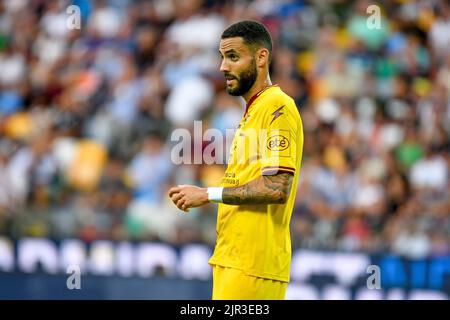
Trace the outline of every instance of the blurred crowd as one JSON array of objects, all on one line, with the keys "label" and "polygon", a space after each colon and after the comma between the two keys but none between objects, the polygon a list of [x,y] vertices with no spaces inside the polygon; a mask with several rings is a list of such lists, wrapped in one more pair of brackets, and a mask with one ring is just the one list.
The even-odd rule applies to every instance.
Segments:
[{"label": "blurred crowd", "polygon": [[[264,22],[274,39],[274,54],[271,69],[272,81],[295,99],[303,120],[305,138],[304,153],[296,202],[291,222],[293,247],[373,252],[388,251],[414,258],[450,253],[449,151],[450,119],[450,5],[444,0],[407,1],[378,1],[381,17],[379,24],[367,24],[369,1],[257,0],[253,1],[179,0],[134,1],[124,0],[45,1],[41,0],[0,0],[0,234],[16,239],[27,236],[60,238],[75,237],[88,241],[97,239],[163,241],[177,245],[194,242],[213,245],[215,240],[216,206],[212,204],[184,214],[170,202],[166,191],[175,184],[218,185],[226,166],[218,164],[177,165],[173,161],[171,132],[179,127],[193,132],[194,121],[202,120],[203,129],[216,128],[222,132],[236,128],[245,109],[244,100],[226,94],[218,50],[221,32],[232,23],[245,18]],[[74,27],[78,11],[80,28]]]}]

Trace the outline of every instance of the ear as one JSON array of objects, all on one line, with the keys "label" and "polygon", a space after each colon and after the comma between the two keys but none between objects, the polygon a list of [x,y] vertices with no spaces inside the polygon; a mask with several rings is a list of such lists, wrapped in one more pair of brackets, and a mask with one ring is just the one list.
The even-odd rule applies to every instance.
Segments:
[{"label": "ear", "polygon": [[263,67],[269,64],[269,52],[266,48],[262,48],[257,51],[257,58],[256,56],[257,66],[259,67]]}]

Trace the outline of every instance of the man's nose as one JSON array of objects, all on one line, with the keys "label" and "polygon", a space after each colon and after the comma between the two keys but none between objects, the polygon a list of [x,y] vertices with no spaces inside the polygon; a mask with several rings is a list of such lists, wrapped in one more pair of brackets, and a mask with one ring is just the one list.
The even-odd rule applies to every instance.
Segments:
[{"label": "man's nose", "polygon": [[228,72],[230,71],[228,66],[225,60],[222,60],[221,66],[220,67],[220,71],[223,72]]}]

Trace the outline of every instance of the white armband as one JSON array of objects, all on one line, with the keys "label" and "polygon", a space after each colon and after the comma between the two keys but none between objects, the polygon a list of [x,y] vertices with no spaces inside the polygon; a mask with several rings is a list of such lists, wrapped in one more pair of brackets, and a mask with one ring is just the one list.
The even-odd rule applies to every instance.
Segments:
[{"label": "white armband", "polygon": [[209,187],[208,189],[207,187],[208,199],[211,202],[221,203],[222,201],[222,199],[223,187]]}]

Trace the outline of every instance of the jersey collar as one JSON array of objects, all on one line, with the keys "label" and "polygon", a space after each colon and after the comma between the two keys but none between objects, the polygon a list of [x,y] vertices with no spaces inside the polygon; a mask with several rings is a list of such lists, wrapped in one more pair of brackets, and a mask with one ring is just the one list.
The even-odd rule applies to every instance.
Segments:
[{"label": "jersey collar", "polygon": [[248,102],[246,106],[246,110],[245,111],[244,116],[246,115],[250,107],[257,98],[264,92],[268,89],[274,87],[278,86],[277,84],[273,84],[273,85],[268,86],[258,92],[251,97]]}]

